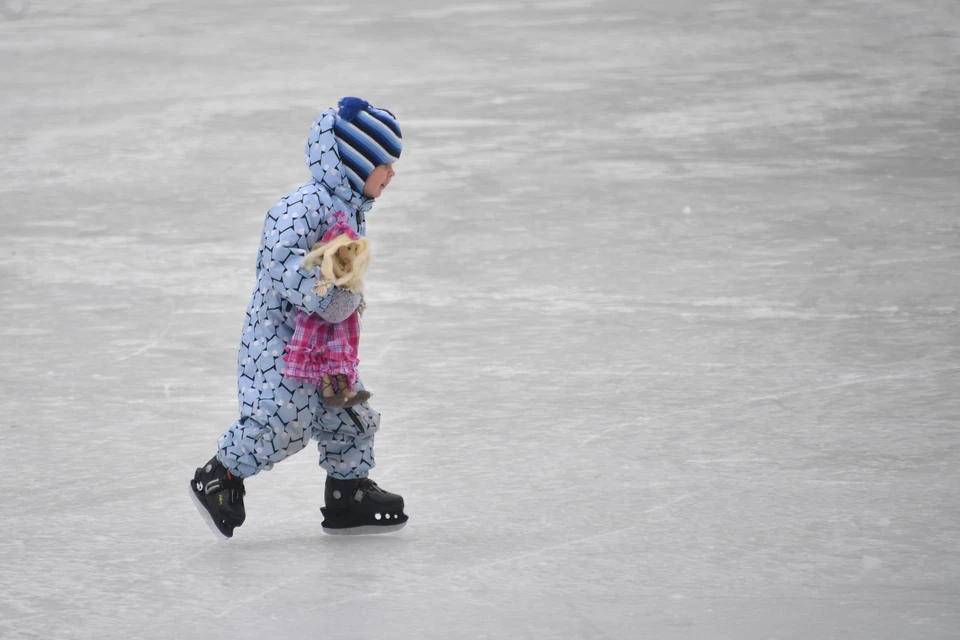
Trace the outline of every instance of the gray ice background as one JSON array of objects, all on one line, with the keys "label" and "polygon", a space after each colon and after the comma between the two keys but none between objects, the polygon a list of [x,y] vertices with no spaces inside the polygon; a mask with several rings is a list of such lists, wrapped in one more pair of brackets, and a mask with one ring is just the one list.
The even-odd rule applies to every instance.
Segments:
[{"label": "gray ice background", "polygon": [[[850,639],[960,638],[960,7],[954,0],[566,0],[535,2],[69,2],[4,0],[0,39],[0,638],[7,639],[410,638]],[[411,524],[397,536],[339,539],[320,532],[323,476],[313,447],[247,483],[248,522],[230,542],[215,540],[186,495],[188,479],[235,417],[235,359],[264,212],[283,194],[309,179],[301,151],[313,117],[343,95],[359,95],[398,114],[407,142],[396,179],[368,217],[374,252],[362,342],[362,373],[383,418],[375,480],[406,497]]]}]

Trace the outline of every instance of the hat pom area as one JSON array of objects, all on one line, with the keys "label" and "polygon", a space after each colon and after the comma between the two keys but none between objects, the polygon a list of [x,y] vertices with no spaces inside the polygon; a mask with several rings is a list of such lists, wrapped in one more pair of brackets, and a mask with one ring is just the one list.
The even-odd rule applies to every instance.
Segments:
[{"label": "hat pom area", "polygon": [[354,97],[343,97],[338,104],[339,109],[338,114],[340,118],[347,122],[351,122],[355,117],[359,111],[367,109],[370,105],[367,101]]}]

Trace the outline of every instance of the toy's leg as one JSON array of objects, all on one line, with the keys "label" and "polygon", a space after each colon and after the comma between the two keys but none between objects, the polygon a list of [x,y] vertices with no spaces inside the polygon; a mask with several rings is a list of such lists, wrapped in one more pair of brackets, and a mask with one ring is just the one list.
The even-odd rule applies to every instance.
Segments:
[{"label": "toy's leg", "polygon": [[335,393],[332,384],[332,380],[329,375],[324,374],[322,377],[322,390],[321,401],[325,406],[338,407],[343,406],[344,400],[340,395]]},{"label": "toy's leg", "polygon": [[335,395],[334,391],[332,387],[332,379],[326,374],[322,374],[322,397],[327,398],[331,397]]},{"label": "toy's leg", "polygon": [[350,400],[357,394],[350,388],[348,379],[345,375],[341,374],[337,376],[337,388],[338,390],[337,395],[344,400]]},{"label": "toy's leg", "polygon": [[343,407],[351,407],[369,400],[372,395],[370,391],[362,390],[356,392],[350,389],[346,377],[342,375],[338,377],[338,384],[339,396],[344,402]]},{"label": "toy's leg", "polygon": [[346,376],[339,376],[338,388],[340,390],[338,394],[343,400],[343,406],[348,407],[352,407],[368,400],[373,394],[365,389],[359,391],[355,391],[349,388],[347,381]]},{"label": "toy's leg", "polygon": [[351,407],[365,402],[371,398],[372,393],[366,390],[361,390],[356,392],[349,398],[345,400],[344,407]]}]

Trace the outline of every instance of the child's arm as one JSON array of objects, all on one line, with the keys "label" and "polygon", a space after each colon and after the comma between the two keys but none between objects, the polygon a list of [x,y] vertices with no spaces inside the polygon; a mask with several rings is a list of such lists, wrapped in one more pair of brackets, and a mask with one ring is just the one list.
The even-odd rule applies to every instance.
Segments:
[{"label": "child's arm", "polygon": [[319,267],[303,268],[301,262],[325,229],[309,228],[314,212],[308,212],[301,202],[289,206],[282,200],[269,211],[262,235],[262,268],[267,270],[273,287],[283,299],[302,311],[309,313],[319,313],[327,307],[334,293],[333,287],[324,297],[317,294],[312,290],[320,275]]}]

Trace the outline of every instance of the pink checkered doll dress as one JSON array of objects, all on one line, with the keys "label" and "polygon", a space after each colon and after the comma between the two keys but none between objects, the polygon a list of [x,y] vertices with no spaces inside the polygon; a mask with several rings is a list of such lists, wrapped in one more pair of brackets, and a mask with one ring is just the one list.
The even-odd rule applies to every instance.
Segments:
[{"label": "pink checkered doll dress", "polygon": [[295,333],[284,351],[285,377],[317,385],[321,390],[321,400],[326,406],[347,407],[366,401],[371,395],[367,390],[353,391],[358,378],[360,322],[359,318],[364,309],[362,276],[369,262],[369,244],[366,238],[360,236],[338,215],[339,220],[303,260],[303,266],[308,268],[319,263],[321,275],[313,291],[324,297],[334,285],[343,290],[334,292],[335,298],[344,291],[350,295],[360,294],[360,306],[341,322],[329,322],[320,314],[297,311]]}]

